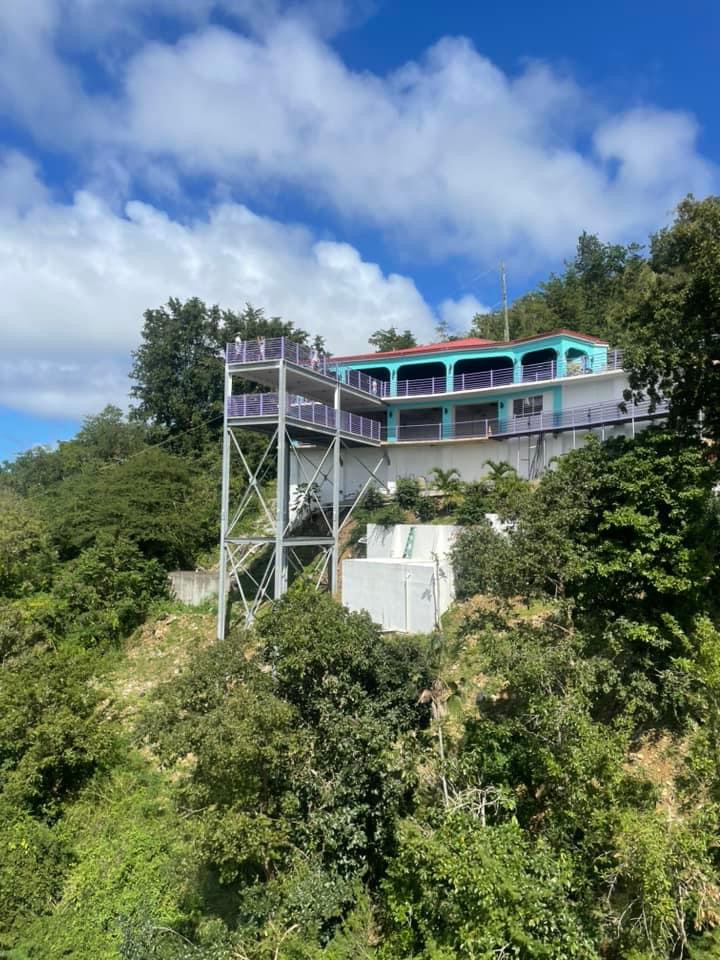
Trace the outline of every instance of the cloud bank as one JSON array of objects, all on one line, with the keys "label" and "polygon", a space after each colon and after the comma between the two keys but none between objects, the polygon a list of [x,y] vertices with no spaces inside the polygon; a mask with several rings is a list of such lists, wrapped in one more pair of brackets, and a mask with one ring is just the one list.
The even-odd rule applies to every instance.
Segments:
[{"label": "cloud bank", "polygon": [[[578,233],[586,228],[609,240],[641,239],[664,222],[680,196],[717,190],[718,171],[699,151],[697,121],[685,112],[629,103],[617,110],[548,63],[526,63],[514,73],[503,72],[463,37],[444,37],[417,58],[386,74],[356,71],[339,58],[330,37],[367,13],[368,4],[317,0],[119,0],[110,7],[99,0],[26,0],[0,6],[0,112],[41,151],[66,158],[77,192],[70,198],[56,194],[28,155],[9,151],[0,158],[0,271],[6,294],[0,313],[0,402],[41,412],[83,413],[95,407],[106,385],[111,398],[123,392],[129,351],[138,341],[142,311],[172,295],[195,295],[236,308],[248,300],[327,337],[334,350],[362,349],[371,331],[395,323],[429,339],[438,317],[462,328],[481,305],[471,294],[429,305],[409,277],[386,273],[353,245],[336,241],[359,227],[372,230],[415,266],[452,257],[481,271],[506,258],[515,276],[546,268],[571,252]],[[314,228],[257,214],[268,194],[280,212],[285,198],[300,197]],[[43,361],[43,388],[28,386],[33,362]],[[172,29],[158,32],[154,21],[172,23]]]},{"label": "cloud bank", "polygon": [[[82,415],[111,400],[124,403],[129,351],[139,343],[143,309],[162,303],[170,296],[197,296],[227,307],[242,308],[247,300],[325,337],[331,349],[366,350],[368,337],[376,328],[394,325],[413,328],[422,339],[431,339],[437,316],[408,277],[385,273],[348,244],[316,239],[309,230],[255,215],[247,206],[229,202],[212,207],[207,218],[182,223],[149,204],[130,202],[120,214],[92,192],[79,192],[69,204],[52,203],[26,157],[13,153],[0,160],[0,279],[5,301],[0,314],[0,340],[4,346],[0,367],[0,404],[51,415]],[[449,300],[442,308],[456,320],[464,313],[461,305]],[[464,304],[467,324],[477,303],[472,299]]]}]

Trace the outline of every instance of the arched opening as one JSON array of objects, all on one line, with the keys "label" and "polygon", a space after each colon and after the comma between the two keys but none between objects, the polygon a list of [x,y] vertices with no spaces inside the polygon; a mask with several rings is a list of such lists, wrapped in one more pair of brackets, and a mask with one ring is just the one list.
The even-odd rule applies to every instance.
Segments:
[{"label": "arched opening", "polygon": [[513,361],[511,357],[478,357],[462,359],[456,362],[453,371],[454,390],[458,391],[469,390],[508,384],[513,382]]},{"label": "arched opening", "polygon": [[522,382],[533,382],[551,379],[556,376],[557,354],[556,350],[551,348],[548,348],[540,350],[532,351],[524,355],[522,359]]},{"label": "arched opening", "polygon": [[432,362],[405,364],[398,369],[397,396],[411,396],[447,392],[447,381],[446,368],[444,363],[437,361]]},{"label": "arched opening", "polygon": [[390,382],[391,377],[389,368],[385,367],[376,367],[374,368],[363,368],[360,372],[371,378],[384,382]]},{"label": "arched opening", "polygon": [[585,350],[573,347],[567,350],[565,355],[566,359],[566,372],[568,376],[576,375],[591,372],[592,368],[592,360]]}]

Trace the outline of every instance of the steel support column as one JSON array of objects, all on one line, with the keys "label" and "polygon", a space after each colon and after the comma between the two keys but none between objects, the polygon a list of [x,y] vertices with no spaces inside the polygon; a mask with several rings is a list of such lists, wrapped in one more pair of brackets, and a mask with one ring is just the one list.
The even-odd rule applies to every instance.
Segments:
[{"label": "steel support column", "polygon": [[222,477],[221,502],[219,575],[218,580],[218,604],[217,635],[218,639],[224,639],[227,613],[227,597],[228,593],[227,576],[228,559],[226,553],[230,484],[230,446],[231,440],[227,421],[228,415],[228,401],[231,394],[232,382],[226,363],[224,375],[223,449],[222,456]]},{"label": "steel support column", "polygon": [[338,385],[335,390],[334,401],[336,424],[336,432],[333,447],[332,487],[333,491],[332,512],[332,529],[333,543],[331,563],[332,565],[330,581],[330,588],[333,596],[337,595],[340,557],[339,541],[340,519],[341,453],[340,428],[341,414],[340,389]]},{"label": "steel support column", "polygon": [[289,491],[288,474],[289,465],[288,458],[288,441],[286,425],[287,401],[286,377],[287,371],[285,359],[279,362],[278,383],[278,435],[275,534],[276,540],[275,555],[274,595],[277,600],[286,592],[288,583],[288,557],[284,541],[288,518],[288,495]]}]

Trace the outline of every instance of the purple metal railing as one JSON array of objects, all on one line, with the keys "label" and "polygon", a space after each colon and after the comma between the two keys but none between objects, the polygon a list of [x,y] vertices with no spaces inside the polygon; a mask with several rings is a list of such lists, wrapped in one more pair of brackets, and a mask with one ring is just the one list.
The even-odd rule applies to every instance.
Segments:
[{"label": "purple metal railing", "polygon": [[471,391],[509,385],[515,382],[524,383],[543,382],[567,377],[599,373],[622,369],[622,351],[616,350],[608,351],[606,358],[581,357],[569,360],[549,361],[521,366],[520,377],[516,379],[513,367],[499,367],[491,370],[455,374],[449,390],[448,378],[444,376],[397,381],[395,392],[391,392],[391,383],[371,377],[359,370],[336,371],[332,359],[321,355],[315,350],[284,337],[235,342],[227,345],[227,361],[234,363],[254,363],[283,359],[314,370],[332,380],[339,380],[368,394],[378,397],[409,397]]},{"label": "purple metal railing", "polygon": [[[279,402],[278,395],[274,393],[244,394],[231,396],[228,400],[228,418],[248,418],[277,417],[279,412]],[[333,430],[337,427],[337,414],[335,409],[324,404],[312,401],[297,395],[288,395],[286,399],[286,415],[302,422]],[[381,440],[381,425],[378,421],[345,411],[340,411],[340,430],[347,434],[377,442]]]},{"label": "purple metal railing", "polygon": [[647,401],[635,405],[627,403],[625,411],[621,409],[622,400],[609,402],[505,419],[481,419],[461,421],[446,425],[436,422],[424,424],[401,424],[393,431],[383,427],[381,439],[399,442],[412,442],[450,439],[497,438],[543,431],[577,429],[664,416],[669,408],[666,402],[658,403],[654,411],[650,411],[651,402]]},{"label": "purple metal railing", "polygon": [[238,340],[226,346],[226,358],[229,363],[251,364],[284,359],[296,364],[313,370],[335,381],[340,379],[349,385],[375,396],[386,396],[389,389],[389,383],[375,379],[360,371],[350,370],[341,378],[329,359],[316,350],[284,337],[259,339],[248,341]]},{"label": "purple metal railing", "polygon": [[387,396],[404,397],[470,391],[508,385],[515,382],[528,383],[559,379],[567,377],[592,374],[622,369],[622,352],[617,350],[609,351],[606,359],[583,357],[576,360],[549,361],[538,363],[521,365],[521,379],[516,381],[513,367],[498,367],[490,370],[455,374],[452,381],[452,389],[448,390],[448,380],[445,376],[410,380],[398,380],[396,392],[390,395],[389,391],[381,395]]},{"label": "purple metal railing", "polygon": [[265,338],[259,337],[252,340],[245,341],[238,339],[233,343],[227,344],[226,353],[227,361],[231,363],[254,363],[284,359],[294,363],[314,369],[326,375],[328,362],[327,358],[316,350],[285,337]]}]

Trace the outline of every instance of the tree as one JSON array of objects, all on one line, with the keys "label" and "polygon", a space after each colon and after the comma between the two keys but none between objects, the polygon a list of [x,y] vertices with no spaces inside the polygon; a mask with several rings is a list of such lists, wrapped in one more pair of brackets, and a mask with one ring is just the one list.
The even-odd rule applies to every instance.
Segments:
[{"label": "tree", "polygon": [[135,381],[130,394],[140,402],[133,410],[133,416],[155,429],[159,436],[175,436],[193,429],[202,429],[205,437],[218,434],[222,410],[223,385],[220,330],[222,319],[221,311],[217,306],[209,307],[196,297],[183,302],[172,297],[165,306],[145,311],[141,345],[133,354],[133,365],[130,376]]},{"label": "tree", "polygon": [[625,327],[622,338],[630,371],[630,386],[636,398],[648,395],[654,403],[666,398],[670,401],[670,421],[675,428],[693,435],[702,434],[717,442],[720,438],[720,197],[710,197],[699,202],[688,196],[678,207],[673,225],[656,233],[652,239],[650,260],[637,293],[620,315]]},{"label": "tree", "polygon": [[55,449],[35,447],[7,463],[0,470],[0,485],[14,490],[24,496],[43,494],[57,487],[65,479],[74,476],[84,470],[91,470],[101,465],[121,463],[141,450],[147,438],[145,425],[135,420],[128,422],[120,408],[109,404],[98,414],[86,417],[80,430],[71,440],[60,442]]},{"label": "tree", "polygon": [[89,647],[108,641],[116,641],[126,636],[143,621],[152,602],[169,594],[166,574],[157,561],[145,559],[135,545],[127,541],[102,540],[81,553],[78,558],[65,565],[52,592],[61,604],[67,639]]},{"label": "tree", "polygon": [[0,597],[21,597],[42,589],[49,583],[56,558],[46,526],[41,515],[25,501],[14,493],[0,490]]},{"label": "tree", "polygon": [[168,568],[192,565],[196,554],[216,542],[217,490],[219,468],[199,461],[174,455],[161,448],[146,448],[137,455],[120,464],[93,471],[84,471],[65,480],[47,499],[45,509],[53,535],[63,557],[69,559],[102,538],[130,540],[136,544],[146,557],[156,559]]},{"label": "tree", "polygon": [[425,828],[411,821],[402,826],[397,858],[392,862],[384,889],[390,928],[386,954],[391,958],[471,958],[510,956],[522,959],[562,957],[574,960],[593,960],[597,955],[577,905],[578,889],[574,887],[571,862],[564,856],[555,856],[543,842],[534,842],[514,823],[484,828],[479,819],[465,813],[453,813],[444,818],[436,829]]},{"label": "tree", "polygon": [[[161,438],[170,437],[177,451],[197,455],[219,437],[222,419],[223,385],[223,357],[226,344],[237,337],[248,340],[285,336],[302,343],[307,342],[308,334],[278,317],[266,317],[264,311],[249,304],[239,313],[207,305],[196,297],[183,302],[172,297],[165,306],[145,311],[141,345],[133,354],[134,361],[130,376],[135,382],[130,394],[140,402],[132,411],[133,417],[144,422]],[[255,383],[246,387],[246,392],[259,389]],[[243,392],[243,385],[237,385],[238,391]]]},{"label": "tree", "polygon": [[[565,271],[559,275],[552,274],[548,280],[540,283],[537,290],[532,291],[512,302],[509,311],[510,331],[511,339],[529,336],[560,327],[603,337],[616,334],[615,316],[618,306],[626,299],[628,287],[636,277],[643,264],[640,254],[641,248],[635,244],[625,246],[603,242],[595,235],[583,232],[578,239],[575,258],[565,263]],[[487,314],[477,314],[473,319],[471,334],[490,339],[503,340],[504,317],[502,311],[498,310]]]},{"label": "tree", "polygon": [[275,902],[271,891],[289,874],[314,873],[313,886],[325,889],[377,876],[392,845],[396,818],[405,805],[411,780],[412,732],[420,719],[414,701],[426,675],[423,653],[416,641],[386,639],[366,615],[351,614],[328,596],[300,584],[261,616],[251,636],[235,637],[200,654],[182,675],[159,690],[154,713],[146,725],[149,738],[166,762],[185,757],[190,749],[196,759],[183,797],[188,809],[200,811],[204,856],[226,881],[239,880],[256,913],[261,908],[257,883],[265,884],[268,906]]},{"label": "tree", "polygon": [[414,334],[408,329],[400,332],[393,326],[386,329],[379,329],[368,338],[368,343],[378,352],[385,352],[410,348],[417,346],[417,341]]},{"label": "tree", "polygon": [[44,650],[29,653],[0,672],[0,769],[4,772],[0,788],[0,821],[10,820],[10,815],[26,811],[38,816],[53,818],[68,795],[78,791],[91,775],[110,759],[116,746],[114,735],[107,721],[102,689],[90,682],[90,665],[86,656],[76,650],[68,654]]}]

